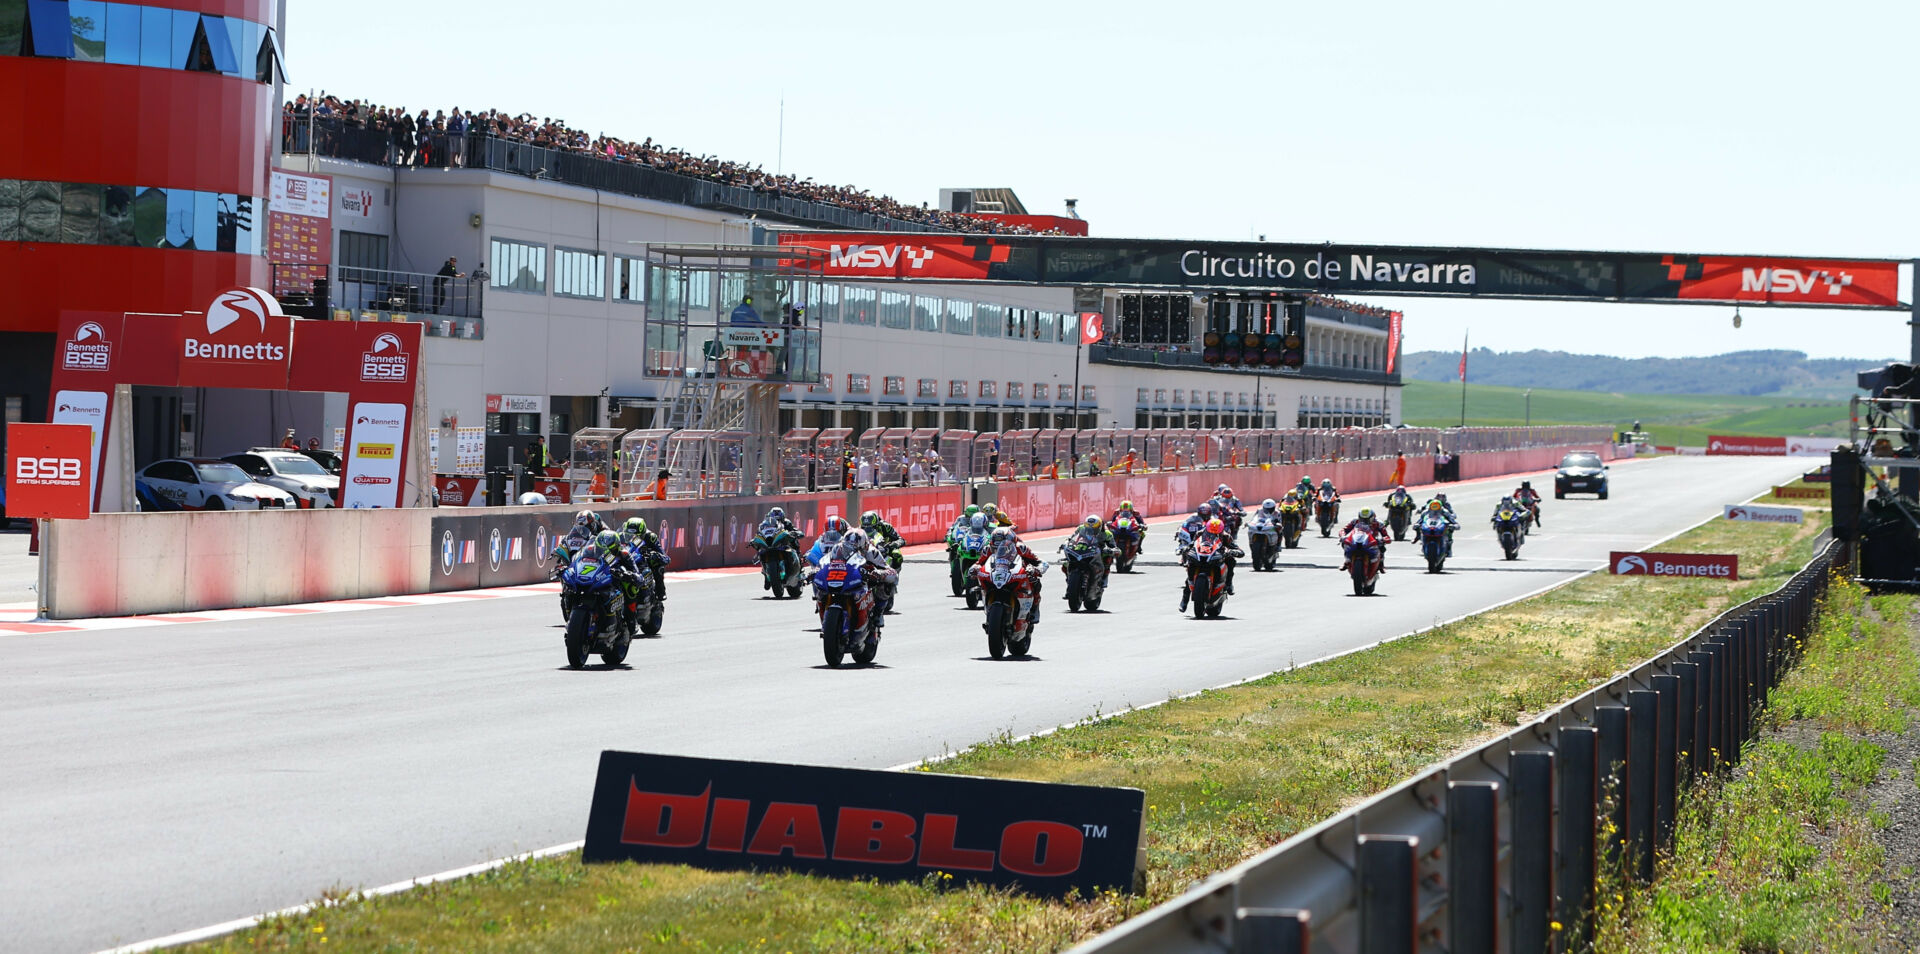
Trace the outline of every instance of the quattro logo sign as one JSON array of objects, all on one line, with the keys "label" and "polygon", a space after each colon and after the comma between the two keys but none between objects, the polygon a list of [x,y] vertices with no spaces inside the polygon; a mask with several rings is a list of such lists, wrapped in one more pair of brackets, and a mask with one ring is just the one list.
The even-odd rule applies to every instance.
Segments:
[{"label": "quattro logo sign", "polygon": [[1018,887],[1042,897],[1133,887],[1145,797],[1139,790],[1049,784],[968,777],[742,762],[603,751],[582,855],[588,863],[627,860],[686,864],[713,869],[782,869],[837,876],[913,881],[940,870],[960,880]]},{"label": "quattro logo sign", "polygon": [[1726,505],[1724,515],[1726,520],[1770,523],[1799,524],[1804,523],[1804,511],[1796,507],[1776,507],[1747,504],[1741,505]]},{"label": "quattro logo sign", "polygon": [[1610,554],[1609,565],[1613,575],[1642,575],[1672,577],[1700,577],[1731,580],[1737,579],[1737,555],[1615,551]]}]

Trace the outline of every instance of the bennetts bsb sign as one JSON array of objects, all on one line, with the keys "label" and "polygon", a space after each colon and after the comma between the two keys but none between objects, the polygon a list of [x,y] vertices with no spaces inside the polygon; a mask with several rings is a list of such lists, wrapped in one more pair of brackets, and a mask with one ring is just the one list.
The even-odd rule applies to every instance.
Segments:
[{"label": "bennetts bsb sign", "polygon": [[1017,887],[1032,895],[1058,897],[1077,890],[1084,895],[1104,889],[1133,890],[1144,868],[1140,850],[1145,796],[1139,789],[1078,786],[913,772],[878,771],[603,751],[582,855],[586,862],[635,861],[685,864],[710,869],[778,869],[823,875],[912,881],[943,871],[958,881]]}]

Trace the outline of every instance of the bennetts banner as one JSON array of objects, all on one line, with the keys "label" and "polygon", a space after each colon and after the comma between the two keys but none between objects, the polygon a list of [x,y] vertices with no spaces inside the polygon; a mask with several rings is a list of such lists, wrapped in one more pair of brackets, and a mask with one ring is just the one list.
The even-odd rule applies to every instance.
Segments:
[{"label": "bennetts banner", "polygon": [[779,244],[817,248],[825,256],[782,261],[827,277],[1061,285],[1282,290],[1336,293],[1586,300],[1723,302],[1863,308],[1899,308],[1897,261],[1884,260],[1391,246],[1369,246],[908,233],[833,233],[780,232]]}]

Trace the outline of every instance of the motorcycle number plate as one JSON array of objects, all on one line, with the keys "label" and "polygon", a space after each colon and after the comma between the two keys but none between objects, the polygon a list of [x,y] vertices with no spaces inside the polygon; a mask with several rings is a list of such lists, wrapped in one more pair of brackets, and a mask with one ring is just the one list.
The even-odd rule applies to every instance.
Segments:
[{"label": "motorcycle number plate", "polygon": [[826,579],[830,581],[844,581],[848,575],[848,571],[843,567],[829,569],[826,575]]}]

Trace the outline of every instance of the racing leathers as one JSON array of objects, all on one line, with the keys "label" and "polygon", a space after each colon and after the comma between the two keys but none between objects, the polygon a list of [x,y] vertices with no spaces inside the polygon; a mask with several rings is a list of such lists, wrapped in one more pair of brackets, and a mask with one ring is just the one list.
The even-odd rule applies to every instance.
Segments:
[{"label": "racing leathers", "polygon": [[[1373,535],[1380,549],[1381,572],[1385,573],[1384,556],[1385,550],[1391,540],[1391,531],[1376,517],[1356,517],[1342,528],[1339,535],[1342,539],[1356,528],[1363,528]],[[1343,561],[1342,571],[1349,569],[1348,562]]]},{"label": "racing leathers", "polygon": [[1042,600],[1042,576],[1038,568],[1044,563],[1026,544],[1016,537],[997,541],[984,552],[976,563],[977,567],[991,571],[993,564],[1000,559],[1016,559],[1027,566],[1029,583],[1032,589],[1032,604],[1029,616],[1030,624],[1037,624]]},{"label": "racing leathers", "polygon": [[[1216,539],[1224,556],[1225,579],[1226,593],[1232,596],[1235,561],[1245,555],[1231,536],[1223,532],[1216,534],[1203,528],[1197,533],[1187,534],[1184,527],[1181,532],[1184,536],[1179,539],[1177,553],[1184,569],[1187,565],[1190,552],[1195,544],[1203,540]],[[1179,611],[1186,612],[1191,594],[1187,576],[1182,575]]]},{"label": "racing leathers", "polygon": [[1540,510],[1538,505],[1541,499],[1539,492],[1530,486],[1523,486],[1515,490],[1512,495],[1512,500],[1528,512],[1535,526],[1541,525]]},{"label": "racing leathers", "polygon": [[653,578],[655,594],[663,603],[666,596],[664,581],[664,570],[670,563],[670,557],[659,540],[658,534],[649,529],[638,533],[622,530],[621,535],[622,544],[630,551],[631,558],[637,565],[646,567]]},{"label": "racing leathers", "polygon": [[1427,503],[1429,504],[1421,509],[1430,511],[1432,502],[1438,501],[1441,505],[1440,513],[1444,515],[1447,524],[1446,547],[1446,556],[1451,558],[1453,537],[1460,525],[1457,516],[1448,501],[1439,501],[1437,497]]}]

